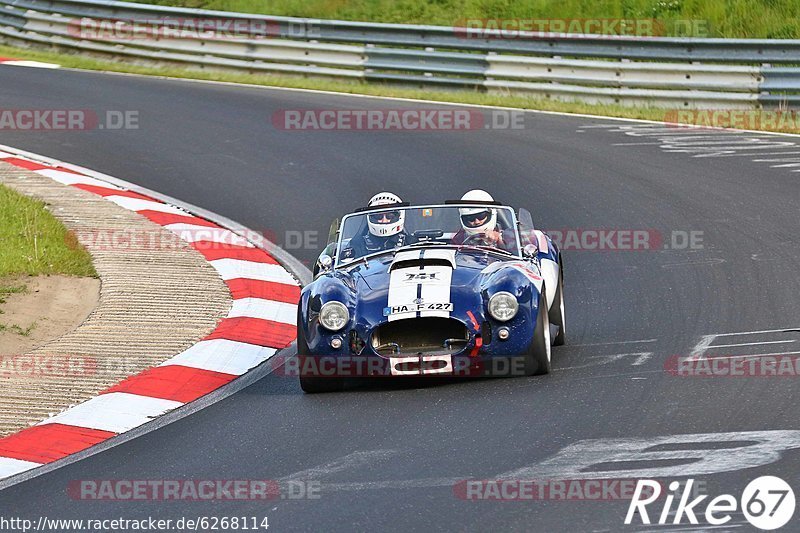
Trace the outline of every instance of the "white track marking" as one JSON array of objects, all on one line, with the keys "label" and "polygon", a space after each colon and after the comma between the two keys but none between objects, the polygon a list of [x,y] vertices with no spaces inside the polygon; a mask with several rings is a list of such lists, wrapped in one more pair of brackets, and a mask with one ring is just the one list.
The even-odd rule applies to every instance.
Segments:
[{"label": "white track marking", "polygon": [[217,259],[209,262],[218,272],[223,280],[228,280],[241,278],[281,283],[297,286],[294,278],[281,266],[277,264],[270,264],[234,259]]},{"label": "white track marking", "polygon": [[183,240],[190,243],[203,241],[227,244],[252,248],[254,247],[247,239],[227,229],[197,225],[180,223],[162,226],[176,235]]},{"label": "white track marking", "polygon": [[641,340],[620,341],[610,342],[589,343],[579,344],[570,344],[571,347],[601,346],[612,345],[636,344],[641,343],[648,343],[657,342],[658,339],[645,339]]},{"label": "white track marking", "polygon": [[[762,466],[779,461],[784,451],[800,448],[800,430],[777,430],[675,435],[652,437],[593,439],[580,441],[566,447],[545,461],[501,474],[497,479],[535,479],[660,478],[682,477],[717,474]],[[651,468],[638,467],[624,468],[623,464],[650,460],[656,463]],[[665,466],[656,462],[676,460],[693,459],[693,463]],[[737,447],[721,450],[714,445],[738,443]],[[611,465],[620,462],[621,469],[608,466],[605,470],[598,465]],[[665,448],[661,450],[652,450],[657,446]],[[686,449],[686,445],[692,445],[692,449]]]},{"label": "white track marking", "polygon": [[8,477],[37,467],[43,466],[39,463],[3,457],[0,457],[0,479]]},{"label": "white track marking", "polygon": [[386,450],[380,450],[360,451],[352,453],[330,462],[307,469],[296,472],[276,480],[282,482],[297,480],[318,480],[337,473],[349,470],[354,470],[361,467],[373,465],[377,461],[394,458],[401,453],[399,450],[390,449]]},{"label": "white track marking", "polygon": [[791,352],[770,353],[764,354],[743,354],[739,355],[719,356],[708,356],[705,358],[709,360],[722,359],[745,358],[773,357],[792,355],[800,354],[800,351],[793,351]]},{"label": "white track marking", "polygon": [[229,318],[242,317],[249,317],[296,325],[297,313],[297,305],[270,300],[255,298],[246,298],[235,300],[231,309],[228,315]]},{"label": "white track marking", "polygon": [[[695,434],[619,439],[593,439],[581,441],[563,448],[553,456],[538,463],[497,475],[490,475],[488,479],[524,480],[545,479],[617,479],[624,478],[681,477],[721,473],[766,465],[779,460],[785,451],[800,448],[800,431],[788,430]],[[449,487],[475,476],[468,472],[459,477],[449,477],[353,482],[321,482],[322,492],[377,490],[396,490],[426,488]],[[334,461],[280,478],[279,482],[298,480],[317,480],[339,473],[369,465],[374,466],[379,460],[393,460],[400,452],[396,450],[376,450],[350,454]],[[628,463],[632,461],[662,461],[675,459],[694,459],[693,463],[667,467],[656,464],[650,468],[594,470],[588,468],[608,463]],[[728,445],[724,453],[719,453],[718,443]],[[692,444],[694,449],[685,449],[686,444]],[[730,448],[730,443],[737,443],[738,447]],[[652,450],[660,445],[663,450]]]},{"label": "white track marking", "polygon": [[322,483],[321,488],[321,492],[332,491],[352,491],[375,490],[395,490],[446,487],[452,487],[457,483],[464,481],[467,476],[462,477],[424,478],[400,480],[391,480],[360,482],[326,483]]},{"label": "white track marking", "polygon": [[633,366],[638,366],[642,365],[648,361],[653,355],[653,353],[651,352],[647,352],[642,354],[634,360],[634,362],[630,365]]},{"label": "white track marking", "polygon": [[27,60],[10,60],[1,62],[0,61],[0,65],[9,66],[14,66],[31,68],[54,69],[58,69],[62,67],[57,64],[49,63]]},{"label": "white track marking", "polygon": [[636,362],[641,360],[642,362],[637,364],[640,365],[652,356],[653,352],[635,352],[633,353],[612,354],[592,356],[588,358],[594,360],[592,361],[573,366],[555,368],[552,370],[557,371],[571,370],[605,365],[610,364],[622,359],[632,357],[636,357],[633,364],[636,365]]},{"label": "white track marking", "polygon": [[794,340],[782,340],[778,341],[768,341],[760,342],[738,343],[734,344],[714,345],[710,348],[726,348],[746,346],[757,346],[769,344],[779,344],[792,343],[797,342]]},{"label": "white track marking", "polygon": [[718,336],[728,336],[747,335],[754,334],[777,333],[791,333],[800,334],[800,328],[796,327],[786,327],[788,328],[765,330],[750,331],[727,333],[718,333],[713,335]]},{"label": "white track marking", "polygon": [[65,185],[73,185],[80,184],[98,186],[108,188],[122,190],[120,187],[91,177],[79,175],[71,172],[67,172],[55,169],[41,169],[33,172],[45,176]]},{"label": "white track marking", "polygon": [[690,354],[689,358],[694,360],[698,359],[704,355],[708,350],[710,346],[717,337],[718,335],[713,334],[711,335],[704,335],[698,343],[692,350]]},{"label": "white track marking", "polygon": [[757,342],[750,343],[714,345],[713,343],[717,338],[778,333],[790,334],[796,332],[788,330],[796,330],[800,328],[794,328],[786,327],[788,328],[725,333],[710,334],[702,336],[701,339],[695,346],[690,353],[689,358],[695,360],[705,356],[708,351],[717,348],[726,348],[740,346],[755,346],[765,344],[792,343],[795,340],[785,340]]},{"label": "white track marking", "polygon": [[159,366],[180,365],[234,375],[241,375],[270,358],[276,353],[276,349],[264,347],[223,339],[215,339],[199,342],[180,354],[179,354]]},{"label": "white track marking", "polygon": [[[770,165],[770,168],[785,169],[791,172],[800,172],[800,161],[797,157],[786,159],[787,155],[797,154],[798,144],[789,140],[779,140],[770,132],[759,132],[678,125],[656,124],[620,125],[612,127],[604,124],[599,126],[612,133],[620,133],[632,137],[644,138],[645,141],[610,143],[616,147],[656,145],[665,153],[683,153],[695,158],[720,157],[747,157],[756,162],[781,163]],[[783,157],[777,160],[763,159],[766,155]]]},{"label": "white track marking", "polygon": [[145,200],[137,198],[133,198],[124,196],[107,196],[106,199],[122,207],[132,211],[138,211],[149,210],[186,216],[188,213],[176,207],[156,201]]},{"label": "white track marking", "polygon": [[42,425],[53,423],[58,423],[119,433],[126,432],[184,404],[180,402],[124,393],[117,392],[97,396],[83,403],[77,405],[62,413],[37,424]]}]

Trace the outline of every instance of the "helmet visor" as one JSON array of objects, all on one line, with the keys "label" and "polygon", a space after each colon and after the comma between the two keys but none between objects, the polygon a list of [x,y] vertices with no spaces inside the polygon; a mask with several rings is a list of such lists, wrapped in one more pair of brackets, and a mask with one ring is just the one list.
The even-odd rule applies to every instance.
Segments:
[{"label": "helmet visor", "polygon": [[369,221],[374,224],[391,224],[397,222],[400,218],[400,212],[395,210],[393,211],[384,211],[376,213],[369,214]]},{"label": "helmet visor", "polygon": [[478,227],[486,223],[489,219],[491,215],[490,210],[481,211],[476,213],[461,215],[462,224],[466,227]]}]

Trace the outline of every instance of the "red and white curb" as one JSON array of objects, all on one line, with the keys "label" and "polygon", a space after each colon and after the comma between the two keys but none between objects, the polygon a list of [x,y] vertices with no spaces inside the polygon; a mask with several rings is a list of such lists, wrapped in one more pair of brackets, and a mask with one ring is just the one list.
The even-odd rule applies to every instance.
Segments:
[{"label": "red and white curb", "polygon": [[34,61],[0,57],[0,65],[29,67],[33,68],[56,69],[60,68],[60,65],[56,64]]},{"label": "red and white curb", "polygon": [[103,391],[97,396],[35,425],[0,440],[0,480],[61,459],[137,427],[180,406],[198,399],[232,381],[273,356],[277,351],[290,345],[296,339],[296,307],[300,293],[299,283],[275,258],[240,235],[172,205],[57,164],[45,164],[16,153],[0,150],[0,160],[97,195],[142,215],[176,234],[205,256],[228,286],[234,301],[230,312],[206,338],[160,365],[137,374]]}]

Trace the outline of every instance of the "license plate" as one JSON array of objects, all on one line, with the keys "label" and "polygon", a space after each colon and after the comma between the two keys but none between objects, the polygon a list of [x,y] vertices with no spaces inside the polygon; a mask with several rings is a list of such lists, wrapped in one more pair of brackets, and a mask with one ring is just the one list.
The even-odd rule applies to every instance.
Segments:
[{"label": "license plate", "polygon": [[415,313],[425,311],[436,311],[453,312],[453,303],[424,303],[422,304],[412,304],[393,306],[384,308],[383,313],[384,316],[389,316],[397,314]]}]

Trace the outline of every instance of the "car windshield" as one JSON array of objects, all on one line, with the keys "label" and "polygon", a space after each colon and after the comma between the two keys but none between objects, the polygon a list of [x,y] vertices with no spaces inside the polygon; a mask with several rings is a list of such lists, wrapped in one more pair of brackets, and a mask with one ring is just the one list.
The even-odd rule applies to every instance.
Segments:
[{"label": "car windshield", "polygon": [[438,205],[415,207],[402,207],[351,214],[345,217],[342,223],[337,250],[337,264],[342,265],[369,255],[403,247],[415,246],[444,245],[479,247],[520,256],[519,245],[514,213],[511,208],[492,205],[472,205]]}]

